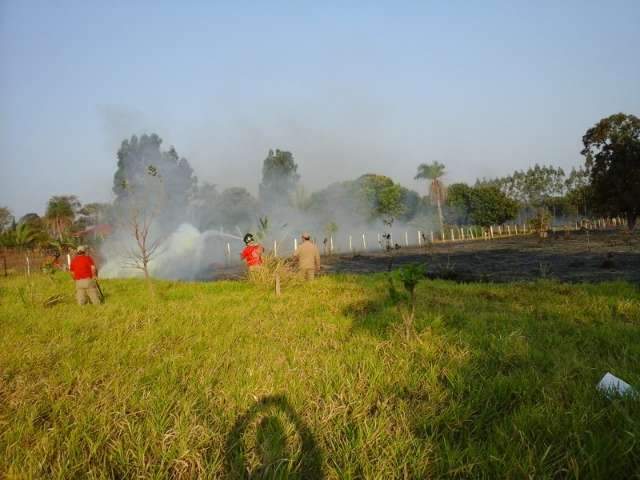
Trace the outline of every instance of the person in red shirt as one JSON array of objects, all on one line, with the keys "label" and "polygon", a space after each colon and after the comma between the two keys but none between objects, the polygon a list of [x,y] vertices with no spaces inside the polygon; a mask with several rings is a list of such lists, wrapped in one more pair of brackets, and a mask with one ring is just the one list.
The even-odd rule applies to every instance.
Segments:
[{"label": "person in red shirt", "polygon": [[90,300],[93,305],[100,303],[100,297],[98,292],[96,280],[97,276],[97,270],[94,262],[90,255],[86,255],[86,246],[79,246],[77,249],[77,254],[72,260],[70,266],[70,272],[75,282],[76,288],[76,298],[79,305],[84,305],[88,296]]},{"label": "person in red shirt", "polygon": [[244,242],[246,246],[242,251],[240,257],[245,261],[250,273],[256,269],[261,267],[263,262],[262,259],[262,254],[264,250],[262,246],[255,241],[254,237],[251,233],[247,233],[244,237]]}]

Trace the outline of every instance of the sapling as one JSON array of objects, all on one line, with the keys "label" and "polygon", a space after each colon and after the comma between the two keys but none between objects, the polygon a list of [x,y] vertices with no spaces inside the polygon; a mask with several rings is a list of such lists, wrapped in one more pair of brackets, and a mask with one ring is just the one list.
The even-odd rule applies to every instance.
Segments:
[{"label": "sapling", "polygon": [[[409,337],[414,331],[414,323],[416,303],[416,288],[418,284],[426,275],[424,266],[419,264],[413,264],[401,268],[388,276],[389,290],[390,299],[397,309],[403,321],[406,336]],[[395,287],[394,277],[400,282],[403,288],[402,291]]]}]

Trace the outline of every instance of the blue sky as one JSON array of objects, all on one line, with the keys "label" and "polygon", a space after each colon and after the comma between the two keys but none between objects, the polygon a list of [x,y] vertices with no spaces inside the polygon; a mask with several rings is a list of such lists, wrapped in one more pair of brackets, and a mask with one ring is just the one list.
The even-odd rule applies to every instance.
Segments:
[{"label": "blue sky", "polygon": [[418,163],[437,160],[447,165],[447,182],[474,181],[476,177],[501,175],[539,163],[570,167],[581,163],[580,142],[584,131],[604,116],[621,111],[640,116],[640,1],[469,1],[360,3],[356,2],[42,2],[0,1],[0,206],[9,206],[17,216],[30,211],[42,212],[51,194],[77,194],[83,202],[110,200],[118,143],[133,134],[156,132],[190,161],[200,179],[225,187],[238,184],[256,192],[263,160],[269,147],[292,150],[308,191],[365,173],[381,173],[423,192],[424,186],[412,180]]}]

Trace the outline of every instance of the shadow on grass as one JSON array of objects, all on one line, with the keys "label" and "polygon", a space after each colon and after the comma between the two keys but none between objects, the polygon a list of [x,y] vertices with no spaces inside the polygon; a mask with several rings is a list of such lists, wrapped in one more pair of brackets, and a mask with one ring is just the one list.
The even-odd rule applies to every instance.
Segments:
[{"label": "shadow on grass", "polygon": [[[324,477],[322,466],[322,456],[312,432],[295,412],[284,395],[264,396],[237,419],[227,437],[225,462],[228,478],[238,479],[261,478],[285,478],[320,479]],[[254,448],[248,448],[247,442],[250,437],[255,443]],[[298,448],[292,448],[291,441],[298,444]],[[292,450],[295,455],[289,455]],[[287,430],[293,431],[288,435]]]}]

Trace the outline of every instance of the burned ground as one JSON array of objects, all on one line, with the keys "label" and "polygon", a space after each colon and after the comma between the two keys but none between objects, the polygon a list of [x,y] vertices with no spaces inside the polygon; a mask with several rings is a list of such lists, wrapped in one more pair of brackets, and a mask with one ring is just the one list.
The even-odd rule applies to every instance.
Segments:
[{"label": "burned ground", "polygon": [[[535,236],[512,237],[488,241],[480,240],[461,242],[438,243],[419,249],[401,249],[395,252],[392,267],[415,263],[425,263],[429,277],[443,278],[462,281],[477,281],[506,282],[550,278],[571,282],[593,282],[623,280],[640,283],[640,236],[616,232],[569,232],[542,239]],[[324,257],[325,273],[366,273],[387,271],[389,263],[389,255],[382,252],[376,253],[370,252],[362,255]]]},{"label": "burned ground", "polygon": [[[619,280],[640,283],[640,235],[614,231],[604,232],[564,232],[542,240],[534,235],[500,238],[488,241],[483,240],[437,243],[420,248],[402,248],[394,252],[391,268],[414,263],[425,264],[429,277],[448,279],[465,282],[500,282],[523,281],[547,278],[570,282],[597,282]],[[388,270],[390,258],[388,254],[380,251],[343,255],[322,256],[323,273],[366,273],[383,272]],[[201,275],[201,279],[236,279],[244,277],[241,265],[235,264],[230,266],[212,265]]]}]

